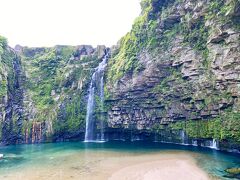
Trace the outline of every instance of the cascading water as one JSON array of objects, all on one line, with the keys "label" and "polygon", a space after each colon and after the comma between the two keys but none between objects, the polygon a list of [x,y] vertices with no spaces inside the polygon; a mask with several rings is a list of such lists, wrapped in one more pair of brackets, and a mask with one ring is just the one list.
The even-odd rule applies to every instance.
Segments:
[{"label": "cascading water", "polygon": [[192,140],[192,145],[194,146],[198,146],[198,144],[197,140]]},{"label": "cascading water", "polygon": [[214,139],[210,142],[210,148],[218,150],[218,146],[217,141],[218,140]]},{"label": "cascading water", "polygon": [[[105,56],[104,56],[102,61],[95,70],[95,71],[92,76],[90,85],[89,90],[87,106],[86,126],[85,135],[85,142],[94,141],[96,140],[94,134],[94,119],[93,115],[95,106],[95,95],[98,95],[100,99],[100,105],[101,111],[103,111],[104,103],[104,78],[103,80],[105,68],[107,65],[108,53],[106,52]],[[100,127],[101,135],[100,140],[103,141],[104,141],[104,133],[103,129],[104,127],[103,118],[101,117]],[[99,94],[97,94],[96,89],[98,86],[99,88]],[[99,86],[100,84],[100,88]]]},{"label": "cascading water", "polygon": [[[100,96],[101,106],[101,110],[103,113],[104,103],[104,78],[102,75],[100,83]],[[104,134],[103,129],[104,127],[103,118],[101,114],[101,120],[100,124],[101,128],[100,126],[101,130],[101,139],[99,140],[104,141]]]},{"label": "cascading water", "polygon": [[93,118],[94,102],[94,95],[95,87],[93,87],[93,81],[95,74],[95,72],[92,77],[92,79],[90,85],[88,97],[87,108],[86,124],[85,137],[85,141],[88,141],[93,140],[93,132],[94,124],[92,120]]},{"label": "cascading water", "polygon": [[180,132],[182,144],[185,144],[185,133],[183,130],[181,131]]}]

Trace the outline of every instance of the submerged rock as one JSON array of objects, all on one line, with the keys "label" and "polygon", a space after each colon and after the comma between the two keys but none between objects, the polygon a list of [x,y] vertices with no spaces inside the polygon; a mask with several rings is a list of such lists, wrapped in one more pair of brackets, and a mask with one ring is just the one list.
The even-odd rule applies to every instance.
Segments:
[{"label": "submerged rock", "polygon": [[224,170],[229,174],[227,175],[226,176],[226,177],[239,179],[240,177],[240,168],[231,168]]}]

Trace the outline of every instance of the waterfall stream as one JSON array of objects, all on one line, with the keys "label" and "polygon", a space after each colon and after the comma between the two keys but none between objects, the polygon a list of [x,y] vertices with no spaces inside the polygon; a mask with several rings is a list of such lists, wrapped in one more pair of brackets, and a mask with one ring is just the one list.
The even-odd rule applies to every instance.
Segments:
[{"label": "waterfall stream", "polygon": [[95,96],[99,96],[100,100],[100,104],[99,104],[101,111],[103,111],[104,103],[104,72],[107,65],[108,53],[106,53],[101,63],[100,62],[97,68],[95,68],[95,71],[92,76],[90,85],[89,90],[87,106],[86,124],[85,137],[85,142],[93,141],[97,140],[104,141],[104,133],[103,129],[104,129],[103,117],[101,115],[100,130],[100,134],[101,132],[100,138],[96,139],[94,132],[95,126],[94,112],[95,104]]},{"label": "waterfall stream", "polygon": [[210,148],[215,149],[217,150],[218,148],[218,143],[216,139],[213,139],[210,143]]}]

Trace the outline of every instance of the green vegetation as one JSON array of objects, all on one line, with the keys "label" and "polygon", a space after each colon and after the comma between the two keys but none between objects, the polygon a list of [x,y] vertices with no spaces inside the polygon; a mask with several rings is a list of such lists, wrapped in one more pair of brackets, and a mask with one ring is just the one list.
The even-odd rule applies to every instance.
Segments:
[{"label": "green vegetation", "polygon": [[5,37],[1,36],[0,37],[0,57],[3,53],[3,52],[7,45],[7,39]]},{"label": "green vegetation", "polygon": [[[233,24],[234,19],[232,14],[235,8],[239,6],[239,0],[232,0],[227,3],[223,0],[218,1],[218,0],[211,1],[202,15],[197,18],[192,18],[194,14],[188,12],[185,16],[181,17],[181,21],[172,24],[168,26],[163,25],[165,21],[170,15],[174,14],[174,6],[181,1],[172,1],[168,3],[163,3],[162,6],[153,6],[153,3],[157,3],[160,1],[143,0],[141,3],[142,9],[142,13],[140,17],[136,19],[132,29],[127,35],[122,38],[119,44],[119,48],[115,51],[109,65],[108,74],[109,83],[117,82],[122,77],[127,74],[131,75],[138,72],[139,66],[138,55],[146,51],[154,57],[156,53],[163,53],[170,50],[173,44],[172,43],[176,36],[183,38],[183,46],[191,47],[196,53],[201,55],[203,59],[201,67],[206,73],[212,81],[211,85],[214,90],[212,94],[205,93],[202,98],[203,102],[193,99],[196,97],[192,97],[191,101],[192,105],[196,105],[198,109],[202,109],[218,104],[223,100],[230,102],[232,99],[231,93],[224,91],[217,91],[214,84],[215,80],[211,75],[210,71],[211,65],[210,67],[211,62],[209,58],[210,54],[208,47],[207,48],[209,37],[213,32],[217,30],[215,26],[207,26],[206,23],[214,19],[215,23],[226,24],[234,26],[239,23]],[[186,121],[172,124],[168,127],[171,129],[184,129],[191,138],[214,138],[220,140],[230,139],[233,141],[240,143],[240,135],[238,129],[240,128],[240,124],[238,121],[240,118],[239,112],[228,111],[222,110],[220,117],[214,119],[206,120]],[[167,94],[173,92],[186,94],[186,96],[191,96],[190,92],[193,92],[191,85],[183,79],[179,70],[170,70],[171,73],[152,89],[152,93]],[[156,131],[160,131],[166,127],[160,125],[152,127]],[[108,97],[112,97],[108,90],[105,90]],[[164,104],[168,105],[167,99],[164,99]],[[199,90],[203,92],[205,90]],[[158,8],[156,12],[156,7]]]},{"label": "green vegetation", "polygon": [[14,70],[14,63],[12,62],[15,62],[15,67],[18,63],[18,60],[13,50],[7,46],[7,42],[6,38],[0,36],[0,102],[3,97],[6,97],[8,91],[11,92],[13,92],[15,88],[15,84],[14,83],[17,78],[16,76],[16,72]]},{"label": "green vegetation", "polygon": [[[53,122],[53,126],[52,133],[57,134],[73,134],[80,131],[79,130],[85,127],[85,113],[86,115],[85,101],[83,97],[87,90],[87,86],[91,77],[92,70],[98,65],[99,61],[96,54],[85,56],[81,58],[77,47],[69,46],[57,46],[53,48],[23,48],[23,53],[21,54],[23,65],[27,75],[27,80],[25,85],[30,95],[30,101],[33,101],[33,105],[36,109],[36,113],[34,122]],[[24,123],[23,133],[30,127],[31,129],[31,121]],[[48,132],[47,136],[51,136],[52,134]]]},{"label": "green vegetation", "polygon": [[[71,93],[76,90],[77,86],[78,80],[84,80],[89,75],[90,71],[85,71],[82,65],[81,66],[82,61],[74,61],[70,62],[71,57],[72,57],[76,50],[75,47],[67,46],[58,46],[54,48],[34,49],[24,49],[24,53],[22,57],[23,62],[28,75],[28,81],[26,85],[28,88],[32,96],[32,99],[38,111],[37,120],[40,121],[44,121],[50,117],[55,116],[53,112],[49,112],[48,109],[56,109],[57,101],[53,98],[59,97],[58,100],[63,100],[66,95]],[[27,56],[32,53],[34,56]],[[75,85],[73,88],[73,83]]]},{"label": "green vegetation", "polygon": [[211,1],[207,8],[207,13],[203,14],[199,19],[190,19],[194,15],[189,12],[183,17],[181,21],[168,27],[162,27],[162,33],[158,32],[160,27],[159,20],[160,15],[162,22],[167,19],[169,15],[174,14],[174,6],[182,1],[178,0],[168,1],[148,0],[141,0],[142,11],[141,15],[136,19],[132,27],[132,30],[128,33],[120,40],[118,49],[113,54],[113,56],[109,63],[108,76],[109,82],[115,82],[126,74],[132,74],[140,71],[145,68],[139,68],[140,65],[138,60],[138,56],[141,51],[146,50],[150,52],[157,49],[161,49],[161,51],[168,51],[174,38],[178,35],[184,38],[184,43],[190,45],[192,48],[201,53],[204,59],[203,66],[207,71],[210,68],[209,51],[207,47],[207,42],[211,31],[216,31],[211,27],[205,26],[206,22],[215,18],[215,21],[219,21],[222,23],[229,23],[233,25],[236,25],[240,23],[233,23],[233,16],[230,15],[239,2],[238,0],[232,0],[227,3],[223,0],[218,1],[218,0]]},{"label": "green vegetation", "polygon": [[[160,118],[164,116],[175,102],[179,102],[182,106],[186,105],[190,114],[200,117],[201,110],[212,110],[216,113],[214,108],[207,108],[225,101],[227,105],[236,98],[226,90],[218,90],[216,86],[216,79],[212,76],[210,54],[208,43],[211,36],[219,33],[219,25],[239,27],[239,20],[234,13],[239,6],[240,0],[231,0],[227,3],[223,0],[217,0],[209,1],[205,6],[204,12],[198,16],[191,8],[185,9],[186,13],[176,13],[178,5],[184,0],[141,0],[142,13],[135,21],[130,32],[121,39],[108,64],[108,71],[104,78],[107,84],[104,88],[105,99],[110,101],[103,108],[98,97],[95,98],[96,102],[95,115],[99,121],[104,119],[102,111],[107,112],[119,98],[111,94],[113,85],[120,80],[123,76],[130,77],[138,75],[147,67],[148,62],[141,62],[145,54],[147,60],[151,60],[152,65],[165,65],[161,70],[162,75],[159,79],[155,87],[150,86],[147,92],[151,98],[137,99],[128,91],[129,99],[125,100],[126,106],[134,107],[141,105],[146,107],[150,104],[155,107],[163,109],[160,113],[154,110],[148,114]],[[57,46],[52,48],[30,48],[24,47],[20,55],[23,69],[26,74],[22,83],[27,95],[22,103],[32,116],[29,120],[24,114],[21,133],[30,135],[33,123],[51,123],[55,135],[71,136],[84,130],[86,110],[86,97],[88,86],[93,69],[99,64],[98,53],[80,56],[81,52],[80,47],[66,46]],[[167,125],[155,125],[152,130],[159,133],[163,130],[185,130],[189,138],[212,138],[220,140],[230,140],[240,144],[239,123],[240,113],[216,108],[221,113],[219,117],[207,119],[181,121]],[[19,98],[14,90],[18,84],[14,67],[14,63],[18,58],[11,48],[7,47],[7,40],[0,36],[0,104],[9,92],[15,99]],[[203,80],[209,78],[207,86],[201,86],[199,80],[193,83],[183,78],[181,70],[181,62],[174,67],[170,65],[180,53],[171,53],[179,50],[175,46],[182,46],[187,49],[192,49],[197,59],[200,55],[200,65],[196,64],[196,70],[202,71]],[[11,124],[13,133],[18,135],[18,116],[13,111]],[[181,114],[181,108],[172,113]],[[194,8],[196,2],[192,2]],[[0,128],[0,138],[2,129]],[[211,24],[213,20],[215,24]],[[227,45],[223,43],[219,45]]]},{"label": "green vegetation", "polygon": [[213,138],[219,140],[227,140],[231,141],[236,142],[240,145],[240,131],[239,133],[240,124],[239,120],[240,118],[240,113],[238,112],[226,111],[228,112],[223,112],[220,117],[214,119],[204,120],[196,120],[182,121],[172,124],[170,124],[169,128],[175,130],[184,130],[190,138]]},{"label": "green vegetation", "polygon": [[4,54],[6,54],[6,50],[7,42],[6,38],[5,38],[1,36],[0,37],[0,99],[4,96],[6,95],[7,91],[7,78],[4,73],[5,72],[7,71],[6,66],[6,59],[4,59]]},{"label": "green vegetation", "polygon": [[85,118],[86,112],[85,108],[86,108],[81,99],[81,95],[74,97],[73,98],[73,99],[68,102],[67,103],[65,107],[61,109],[59,109],[59,115],[63,116],[53,121],[53,128],[55,132],[55,134],[73,134],[77,132],[85,127]]},{"label": "green vegetation", "polygon": [[238,9],[240,5],[240,1],[238,0],[231,0],[227,2],[226,2],[223,0],[215,0],[211,1],[209,6],[208,9],[208,13],[205,18],[208,20],[212,20],[217,18],[220,22],[221,23],[226,23],[230,25],[231,25],[239,30],[239,21],[236,19],[240,17],[236,17],[233,15],[236,10],[237,7]]},{"label": "green vegetation", "polygon": [[141,2],[141,4],[143,9],[142,13],[135,21],[132,27],[132,31],[128,33],[120,40],[118,49],[113,54],[113,56],[109,63],[109,67],[112,67],[108,71],[108,78],[110,82],[114,82],[119,79],[125,74],[131,73],[129,74],[135,73],[141,70],[141,65],[138,61],[138,54],[141,50],[146,48],[148,49],[152,49],[157,46],[158,42],[156,34],[156,29],[158,25],[156,18],[151,16],[151,12],[154,10],[153,5],[153,0],[145,0]]}]

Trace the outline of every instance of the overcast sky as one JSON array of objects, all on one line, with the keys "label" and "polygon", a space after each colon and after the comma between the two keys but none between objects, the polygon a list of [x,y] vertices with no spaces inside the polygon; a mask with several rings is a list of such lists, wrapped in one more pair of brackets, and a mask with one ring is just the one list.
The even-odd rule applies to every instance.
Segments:
[{"label": "overcast sky", "polygon": [[100,44],[104,44],[108,46],[114,45],[119,39],[129,31],[134,20],[140,13],[140,0],[0,0],[0,34],[6,37],[10,45],[14,46],[17,44],[34,47],[39,46],[53,46],[57,44],[68,45],[90,44],[94,46]]}]

